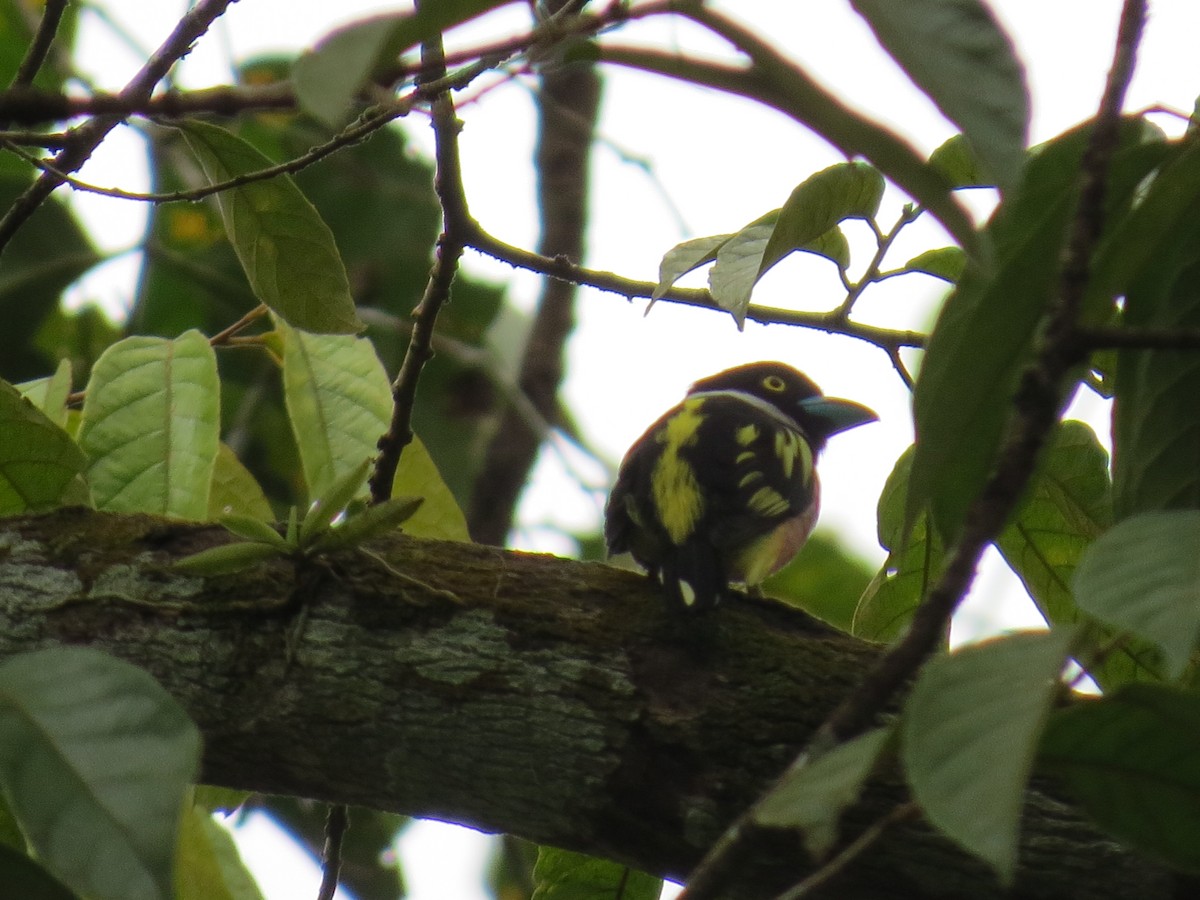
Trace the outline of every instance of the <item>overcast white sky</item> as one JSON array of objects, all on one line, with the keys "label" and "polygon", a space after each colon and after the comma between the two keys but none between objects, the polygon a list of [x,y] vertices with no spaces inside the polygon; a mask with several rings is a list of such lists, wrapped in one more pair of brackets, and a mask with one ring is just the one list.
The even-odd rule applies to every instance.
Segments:
[{"label": "overcast white sky", "polygon": [[[741,334],[725,315],[659,304],[644,318],[644,304],[585,290],[579,300],[579,329],[570,346],[567,398],[593,445],[614,462],[657,414],[677,401],[691,381],[724,367],[758,359],[782,359],[807,371],[828,393],[859,399],[881,413],[882,422],[835,438],[821,464],[825,501],[823,523],[838,530],[866,559],[883,560],[874,535],[874,507],[891,464],[912,439],[908,395],[881,352],[864,344],[789,328],[748,325]],[[778,114],[732,99],[620,70],[607,75],[600,131],[608,143],[595,151],[588,265],[654,281],[662,254],[681,239],[733,230],[782,203],[798,181],[840,159],[825,143]],[[744,0],[720,4],[769,35],[836,92],[930,152],[954,131],[881,52],[847,2],[799,3]],[[1032,141],[1050,138],[1092,114],[1100,97],[1114,36],[1119,0],[1008,0],[993,5],[1013,36],[1032,85]],[[519,82],[503,86],[460,110],[464,169],[473,213],[493,234],[531,248],[538,235],[531,158],[534,116],[530,92]],[[371,12],[397,9],[405,4],[345,0],[337,4],[290,0],[240,0],[182,64],[182,83],[190,88],[228,82],[230,60],[308,46],[332,27]],[[1160,104],[1189,112],[1200,85],[1200,60],[1193,45],[1200,32],[1200,5],[1192,0],[1154,2],[1127,107],[1134,109]],[[538,468],[538,484],[522,505],[522,546],[556,550],[553,526],[587,529],[598,521],[606,474],[572,458],[592,481],[593,493],[581,492],[552,451]],[[470,900],[479,893],[465,857],[483,853],[478,838],[431,827],[402,847],[413,900]],[[755,300],[770,305],[825,309],[840,301],[840,287],[828,262],[794,257],[778,266],[757,289]],[[860,319],[901,327],[927,327],[943,283],[914,276],[867,291],[857,313]],[[973,626],[994,629],[1033,621],[997,565],[988,564],[965,617]],[[102,87],[119,89],[142,61],[85,11],[81,39],[87,47],[86,64]],[[113,0],[104,6],[141,45],[156,47],[182,13],[182,2]],[[128,134],[107,144],[81,175],[97,184],[145,189],[139,141]],[[77,195],[76,202],[108,248],[131,247],[141,234],[137,205]],[[616,38],[721,52],[689,25],[664,21],[630,27]],[[310,895],[292,880],[300,864],[281,860],[275,846],[252,853],[268,898]],[[78,293],[119,309],[129,300],[132,264],[112,265]],[[508,284],[514,301],[528,308],[537,292],[537,279],[476,255],[465,262],[474,272]],[[449,846],[467,874],[465,884],[427,886],[417,861]],[[524,27],[526,10],[520,4],[478,22],[455,45]],[[942,242],[935,226],[920,223],[896,249],[896,263]],[[414,116],[406,125],[418,148],[432,146],[425,120]],[[892,221],[904,200],[893,191],[885,200],[880,221]],[[1106,411],[1091,401],[1083,412],[1103,429]],[[650,172],[623,159],[613,148],[645,161]],[[1157,122],[1175,134],[1183,127],[1160,116]],[[858,271],[870,254],[858,251]]]}]

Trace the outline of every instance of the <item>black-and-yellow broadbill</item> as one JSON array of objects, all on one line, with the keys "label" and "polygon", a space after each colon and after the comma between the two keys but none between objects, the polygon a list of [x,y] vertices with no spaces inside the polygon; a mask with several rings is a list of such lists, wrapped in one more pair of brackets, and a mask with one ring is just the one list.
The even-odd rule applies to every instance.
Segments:
[{"label": "black-and-yellow broadbill", "polygon": [[815,468],[816,457],[831,435],[878,419],[872,410],[851,401],[824,396],[810,378],[780,362],[756,362],[724,371],[695,382],[681,403],[665,413],[633,444],[623,461],[605,510],[605,537],[610,554],[627,552],[662,583],[669,597],[684,607],[707,609],[731,594],[731,583],[754,588],[793,558],[810,535],[819,513],[820,487]]}]

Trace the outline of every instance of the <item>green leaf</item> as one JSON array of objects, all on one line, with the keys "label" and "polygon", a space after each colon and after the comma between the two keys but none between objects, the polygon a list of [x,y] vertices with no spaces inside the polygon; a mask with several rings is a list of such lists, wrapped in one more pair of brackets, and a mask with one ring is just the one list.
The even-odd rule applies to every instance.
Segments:
[{"label": "green leaf", "polygon": [[1194,141],[1184,141],[1174,145],[1153,141],[1157,134],[1148,130],[1146,140],[1167,162],[1145,190],[1145,196],[1111,231],[1099,246],[1088,288],[1089,298],[1108,298],[1125,293],[1137,276],[1148,268],[1155,269],[1162,265],[1164,248],[1177,246],[1196,226],[1196,210],[1200,200],[1200,146]]},{"label": "green leaf", "polygon": [[172,568],[184,574],[209,577],[231,574],[246,570],[268,559],[280,558],[282,550],[279,546],[257,541],[238,541],[210,548],[182,558],[173,563]]},{"label": "green leaf", "polygon": [[735,235],[723,234],[693,239],[679,244],[666,253],[660,263],[659,270],[659,279],[651,298],[652,302],[661,298],[674,284],[683,275],[717,258],[717,251]]},{"label": "green leaf", "polygon": [[[910,522],[928,505],[940,534],[948,544],[957,533],[968,503],[977,495],[992,466],[1020,371],[1030,357],[1035,330],[1058,286],[1060,254],[1072,210],[1081,157],[1088,138],[1086,127],[1068,133],[1032,154],[1019,189],[1006,197],[987,228],[996,252],[993,266],[968,265],[942,310],[928,344],[914,392],[914,415],[917,444],[905,514]],[[1121,217],[1140,181],[1161,157],[1156,147],[1149,152],[1139,144],[1145,132],[1136,122],[1122,128],[1121,147],[1113,158],[1108,187],[1110,221]]]},{"label": "green leaf", "polygon": [[1160,685],[1131,684],[1102,699],[1084,701],[1051,717],[1043,739],[1040,760],[1062,779],[1095,820],[1125,842],[1173,866],[1200,873],[1200,695]]},{"label": "green leaf", "polygon": [[842,812],[856,801],[880,754],[892,735],[891,728],[877,728],[837,747],[799,770],[789,772],[782,783],[765,796],[756,813],[755,822],[766,827],[797,828],[802,831],[806,849],[815,860],[823,859],[837,841],[839,820]]},{"label": "green leaf", "polygon": [[221,827],[203,807],[193,805],[185,814],[181,824],[176,863],[174,900],[262,900],[261,892],[243,863],[233,838],[225,828]]},{"label": "green leaf", "polygon": [[321,553],[359,546],[365,542],[381,536],[397,528],[410,519],[423,503],[423,499],[419,497],[393,497],[381,503],[374,504],[348,517],[346,521],[322,533],[312,546],[313,553]]},{"label": "green leaf", "polygon": [[318,536],[327,531],[336,517],[343,512],[363,487],[370,467],[370,459],[364,458],[358,465],[340,475],[326,491],[315,498],[301,522],[299,532],[299,541],[301,546],[306,546]]},{"label": "green leaf", "polygon": [[617,863],[551,847],[540,846],[533,875],[535,885],[531,900],[615,900],[618,896],[624,900],[658,900],[663,880]]},{"label": "green leaf", "polygon": [[884,185],[882,177],[876,169],[864,163],[842,163],[816,173],[794,189],[784,207],[760,217],[724,242],[716,251],[716,262],[709,275],[710,291],[717,305],[731,313],[740,326],[744,319],[754,284],[778,261],[795,250],[810,250],[826,256],[843,268],[848,262],[848,250],[844,237],[824,237],[842,220],[853,217],[870,218],[877,212]]},{"label": "green leaf", "polygon": [[337,480],[377,454],[377,441],[390,425],[392,400],[388,379],[370,341],[349,336],[313,335],[279,324],[279,330],[284,340],[283,380],[287,410],[299,452],[310,499],[325,495]]},{"label": "green leaf", "polygon": [[916,271],[925,273],[952,283],[957,283],[965,268],[967,260],[964,252],[959,247],[946,247],[926,251],[908,260],[903,267],[903,271]]},{"label": "green leaf", "polygon": [[272,525],[254,517],[237,514],[227,514],[219,518],[218,522],[231,533],[248,541],[260,542],[274,547],[282,552],[287,552],[293,549]]},{"label": "green leaf", "polygon": [[910,0],[901,4],[886,0],[852,0],[853,8],[866,19],[882,46],[951,121],[956,123],[1003,191],[1013,190],[1020,177],[1029,120],[1029,99],[1023,70],[1011,42],[983,0]]},{"label": "green leaf", "polygon": [[[1092,620],[1077,607],[1070,585],[1084,551],[1112,524],[1112,504],[1106,452],[1088,425],[1066,420],[1059,427],[1028,488],[1023,503],[996,544],[1011,569],[1018,575],[1040,612],[1054,626]],[[1087,664],[1088,673],[1106,690],[1133,679],[1162,679],[1161,662],[1154,647],[1144,642],[1125,639],[1113,646],[1114,631],[1094,626],[1098,633],[1089,647],[1081,647],[1084,662],[1104,648],[1098,662]]]},{"label": "green leaf", "polygon": [[985,172],[976,153],[962,134],[957,134],[948,139],[931,154],[929,161],[931,166],[941,172],[947,177],[954,188],[995,187],[995,180]]},{"label": "green leaf", "polygon": [[108,511],[145,512],[196,520],[207,518],[211,482],[218,450],[220,388],[214,352],[202,334],[190,330],[173,340],[151,337],[129,337],[109,347],[97,361],[91,373],[80,424],[79,443],[89,458],[88,477],[97,507]]},{"label": "green leaf", "polygon": [[89,648],[59,648],[22,654],[0,664],[0,782],[27,837],[42,863],[70,888],[97,900],[150,900],[172,896],[172,858],[187,785],[197,774],[200,754],[200,735],[180,706],[145,671]]},{"label": "green leaf", "polygon": [[925,514],[919,516],[906,535],[904,506],[914,449],[910,447],[897,461],[880,496],[877,513],[879,541],[890,552],[882,568],[864,591],[856,607],[850,631],[857,637],[888,643],[906,630],[916,609],[940,572],[944,557],[943,545]]},{"label": "green leaf", "polygon": [[4,886],[5,896],[25,900],[78,900],[77,895],[64,886],[28,856],[8,846],[0,846],[0,881]]},{"label": "green leaf", "polygon": [[[345,269],[330,229],[287,174],[222,191],[217,197],[226,231],[256,297],[291,325],[315,333],[353,334],[364,328],[356,313]],[[270,167],[273,162],[248,143],[217,126],[192,120],[183,129],[184,136],[211,184]]]},{"label": "green leaf", "polygon": [[[1144,511],[1200,507],[1200,418],[1196,414],[1196,398],[1200,390],[1200,353],[1138,348],[1119,352],[1113,418],[1115,506],[1120,518]],[[1193,329],[1200,325],[1200,234],[1200,216],[1196,216],[1173,235],[1144,273],[1128,288],[1123,321],[1132,326],[1148,326],[1166,330]]]},{"label": "green leaf", "polygon": [[72,369],[70,359],[61,359],[57,367],[55,373],[51,376],[15,385],[18,391],[29,400],[55,424],[64,428],[68,419],[66,401],[72,386]]},{"label": "green leaf", "polygon": [[208,520],[215,520],[224,515],[232,514],[252,517],[264,522],[274,521],[274,513],[257,481],[228,445],[222,442],[218,448],[209,495]]},{"label": "green leaf", "polygon": [[354,22],[334,30],[321,39],[312,50],[301,55],[293,67],[292,78],[298,101],[302,109],[335,130],[344,123],[358,94],[380,67],[394,60],[405,47],[396,37],[407,29],[413,16],[396,13],[375,16]]},{"label": "green leaf", "polygon": [[1188,666],[1200,629],[1200,510],[1181,510],[1142,514],[1120,522],[1087,548],[1074,575],[1073,588],[1079,608],[1106,622],[1130,630],[1157,644],[1164,653],[1168,678],[1178,678]]},{"label": "green leaf", "polygon": [[423,498],[423,502],[412,517],[405,522],[404,533],[417,537],[466,542],[470,541],[465,517],[419,437],[415,435],[402,453],[392,487],[392,497],[410,496]]},{"label": "green leaf", "polygon": [[780,211],[760,264],[759,277],[783,257],[816,241],[842,221],[851,218],[873,219],[878,211],[885,187],[883,176],[871,165],[861,162],[839,163],[814,174],[795,188]]},{"label": "green leaf", "polygon": [[901,723],[901,754],[910,787],[929,820],[941,831],[995,869],[1003,885],[1011,885],[1017,862],[1019,824],[1023,798],[1041,730],[1060,685],[1058,678],[1071,647],[1074,629],[1049,632],[1021,633],[975,645],[932,659],[921,673],[906,704]]},{"label": "green leaf", "polygon": [[25,398],[10,384],[0,381],[0,515],[9,515],[52,508],[57,505],[86,466],[84,454],[68,434]]}]

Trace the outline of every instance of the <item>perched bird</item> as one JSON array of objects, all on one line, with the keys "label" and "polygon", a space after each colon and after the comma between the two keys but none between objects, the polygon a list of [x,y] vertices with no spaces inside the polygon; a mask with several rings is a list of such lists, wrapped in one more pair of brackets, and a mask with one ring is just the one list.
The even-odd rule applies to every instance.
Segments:
[{"label": "perched bird", "polygon": [[778,362],[757,362],[724,371],[695,382],[681,403],[665,413],[635,442],[625,456],[605,510],[605,539],[611,555],[627,551],[665,586],[667,594],[684,607],[708,609],[730,593],[731,582],[753,588],[792,559],[810,535],[819,511],[820,490],[814,462],[830,435],[878,419],[872,410],[851,401],[825,397],[811,380],[792,367]]}]

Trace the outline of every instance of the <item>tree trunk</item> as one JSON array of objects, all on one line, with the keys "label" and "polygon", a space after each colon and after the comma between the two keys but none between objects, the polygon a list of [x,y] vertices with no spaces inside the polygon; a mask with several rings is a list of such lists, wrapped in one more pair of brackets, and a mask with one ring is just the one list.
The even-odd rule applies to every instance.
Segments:
[{"label": "tree trunk", "polygon": [[[303,796],[449,820],[611,858],[681,880],[729,821],[779,773],[880,650],[767,600],[730,603],[708,615],[688,616],[670,610],[645,578],[607,566],[463,544],[395,538],[300,566],[281,559],[235,575],[207,578],[182,575],[168,567],[173,559],[229,539],[221,529],[141,516],[119,516],[76,509],[0,521],[0,656],[60,644],[90,644],[148,669],[189,711],[205,734],[204,780],[247,790]],[[818,896],[845,898],[988,897],[1069,898],[1167,898],[1178,888],[1171,876],[1101,837],[1063,803],[1031,792],[1017,887],[1006,896],[985,869],[920,823],[893,828]],[[814,869],[794,834],[766,833],[738,882],[737,897],[772,896]],[[897,781],[883,781],[847,814],[843,834],[850,839],[905,797]]]}]

